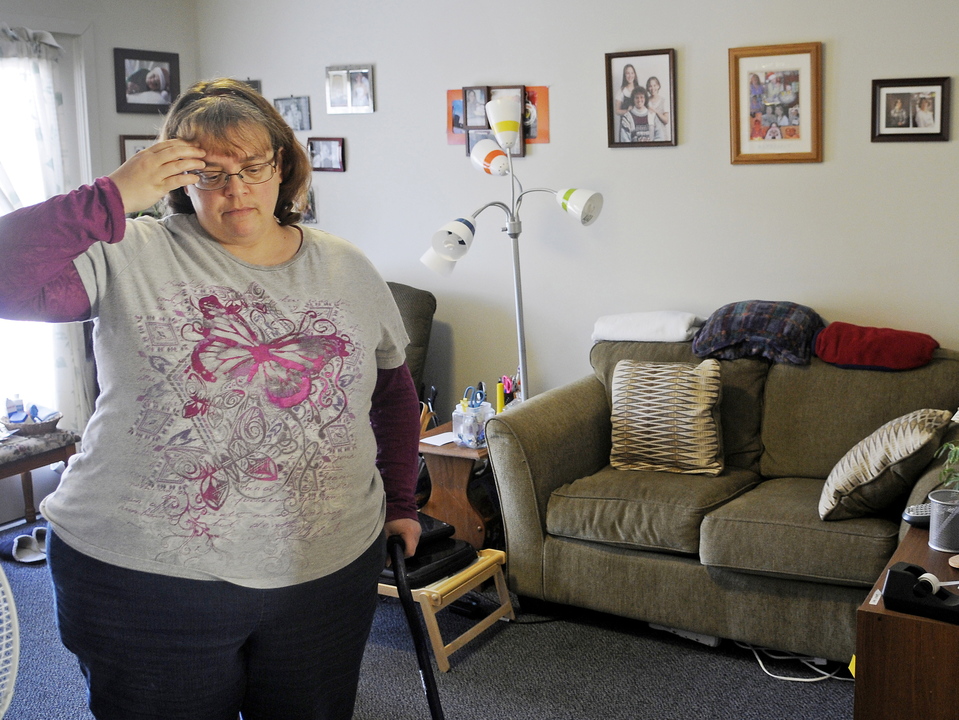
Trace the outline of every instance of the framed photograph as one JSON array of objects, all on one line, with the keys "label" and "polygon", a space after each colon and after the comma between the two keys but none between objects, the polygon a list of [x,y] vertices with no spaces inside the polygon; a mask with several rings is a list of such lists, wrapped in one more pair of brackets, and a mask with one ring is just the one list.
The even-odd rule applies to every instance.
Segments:
[{"label": "framed photograph", "polygon": [[346,114],[369,113],[374,112],[373,66],[365,66],[327,66],[326,71],[326,81],[327,113],[332,114]]},{"label": "framed photograph", "polygon": [[671,49],[610,53],[606,54],[606,86],[609,147],[642,147],[673,146],[677,144],[675,96],[676,92],[675,50]]},{"label": "framed photograph", "polygon": [[149,147],[157,141],[156,136],[144,135],[120,135],[120,152],[121,164],[138,152]]},{"label": "framed photograph", "polygon": [[258,79],[254,79],[246,78],[248,79],[241,81],[244,82],[259,93],[262,94],[262,81]]},{"label": "framed photograph", "polygon": [[135,113],[162,114],[168,111],[171,101],[179,95],[180,89],[179,60],[178,54],[119,48],[114,48],[114,62],[116,106],[117,113]]},{"label": "framed photograph", "polygon": [[822,42],[735,48],[729,50],[731,164],[822,162]]},{"label": "framed photograph", "polygon": [[872,142],[931,141],[949,141],[951,77],[872,80]]},{"label": "framed photograph", "polygon": [[[504,96],[511,97],[515,97],[524,111],[521,116],[525,115],[526,99],[526,89],[524,85],[512,85],[508,86],[490,86],[489,91],[488,100],[493,100]],[[525,123],[523,123],[523,137],[518,148],[512,152],[512,157],[524,157],[526,153],[526,138],[525,134],[526,128]],[[468,152],[473,143],[472,134],[468,143]]]},{"label": "framed photograph", "polygon": [[301,210],[302,222],[306,224],[317,224],[317,215],[315,195],[314,189],[311,186],[308,191],[305,205]]},{"label": "framed photograph", "polygon": [[311,129],[310,100],[308,96],[301,96],[297,97],[291,96],[287,98],[280,98],[274,99],[274,105],[286,121],[294,131],[307,131]]},{"label": "framed photograph", "polygon": [[465,127],[468,129],[478,129],[489,128],[488,119],[486,113],[485,106],[489,99],[489,88],[485,86],[470,86],[462,89],[465,107]]},{"label": "framed photograph", "polygon": [[344,138],[308,138],[308,147],[313,171],[345,172],[344,143]]}]

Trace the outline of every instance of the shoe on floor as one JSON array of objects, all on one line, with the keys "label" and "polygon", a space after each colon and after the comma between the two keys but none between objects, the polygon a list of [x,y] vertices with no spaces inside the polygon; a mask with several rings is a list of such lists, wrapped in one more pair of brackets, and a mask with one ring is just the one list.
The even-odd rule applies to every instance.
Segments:
[{"label": "shoe on floor", "polygon": [[27,564],[39,563],[46,560],[46,555],[39,545],[36,539],[31,535],[19,535],[12,539],[0,543],[0,556],[4,559]]},{"label": "shoe on floor", "polygon": [[46,553],[48,526],[44,525],[38,525],[33,529],[31,534],[42,552]]}]

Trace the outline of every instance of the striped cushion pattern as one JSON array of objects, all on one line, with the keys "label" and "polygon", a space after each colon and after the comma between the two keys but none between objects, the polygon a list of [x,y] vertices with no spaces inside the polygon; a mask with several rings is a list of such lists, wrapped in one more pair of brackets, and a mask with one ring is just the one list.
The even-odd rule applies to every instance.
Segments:
[{"label": "striped cushion pattern", "polygon": [[947,410],[921,409],[889,421],[849,450],[830,472],[820,496],[819,513],[822,520],[838,520],[865,516],[887,508],[910,491],[921,473],[932,459],[953,415]]},{"label": "striped cushion pattern", "polygon": [[720,367],[718,360],[708,359],[699,364],[642,362],[626,360],[617,362],[612,379],[612,440],[611,465],[619,469],[717,475],[723,471],[723,461],[719,420],[719,404],[721,396]]}]

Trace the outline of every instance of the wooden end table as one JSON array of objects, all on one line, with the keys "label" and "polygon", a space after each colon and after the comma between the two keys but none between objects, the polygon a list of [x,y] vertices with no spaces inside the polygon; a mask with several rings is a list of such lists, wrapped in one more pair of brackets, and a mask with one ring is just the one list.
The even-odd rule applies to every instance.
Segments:
[{"label": "wooden end table", "polygon": [[[465,540],[478,550],[483,547],[486,536],[487,519],[472,505],[467,494],[468,486],[475,464],[488,457],[487,447],[474,449],[460,446],[454,443],[438,446],[420,442],[418,451],[423,455],[431,481],[431,491],[429,499],[422,509],[426,514],[453,525],[456,531],[453,537]],[[453,423],[447,423],[425,433],[424,438],[451,431]]]},{"label": "wooden end table", "polygon": [[37,517],[37,511],[35,507],[33,482],[31,471],[61,461],[66,462],[76,451],[76,442],[80,441],[80,436],[70,431],[56,430],[46,434],[16,436],[0,445],[0,478],[16,475],[20,475],[25,508],[25,520],[32,523]]},{"label": "wooden end table", "polygon": [[953,693],[959,685],[959,625],[885,609],[881,592],[889,567],[900,561],[921,566],[944,582],[959,580],[959,571],[947,565],[952,554],[932,550],[928,545],[928,530],[911,527],[863,604],[857,611],[854,720],[901,720],[905,718],[921,718],[925,720],[954,720],[959,714]]}]

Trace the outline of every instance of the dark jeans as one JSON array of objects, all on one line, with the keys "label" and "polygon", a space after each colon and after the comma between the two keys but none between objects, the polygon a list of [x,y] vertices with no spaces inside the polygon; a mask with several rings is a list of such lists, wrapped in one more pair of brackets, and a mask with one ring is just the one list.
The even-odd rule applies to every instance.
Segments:
[{"label": "dark jeans", "polygon": [[376,582],[385,560],[385,545],[381,538],[348,567],[318,580],[286,588],[257,590],[217,581],[195,581],[123,569],[80,554],[51,533],[48,554],[55,590],[59,628],[64,645],[77,656],[89,689],[90,708],[98,720],[236,720],[240,712],[245,720],[338,720],[352,717],[361,660],[376,606]]}]

